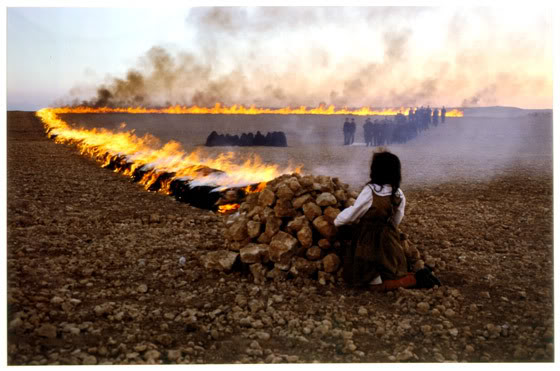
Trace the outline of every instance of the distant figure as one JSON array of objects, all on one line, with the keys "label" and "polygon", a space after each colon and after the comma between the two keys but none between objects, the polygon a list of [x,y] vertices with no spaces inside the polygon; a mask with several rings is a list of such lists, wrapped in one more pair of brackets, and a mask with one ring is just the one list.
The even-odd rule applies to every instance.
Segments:
[{"label": "distant figure", "polygon": [[374,144],[375,146],[379,146],[384,144],[384,124],[383,120],[377,119],[374,122]]},{"label": "distant figure", "polygon": [[403,116],[405,115],[401,113],[397,113],[397,115],[395,117],[395,122],[398,124],[405,124],[407,120],[406,116]]},{"label": "distant figure", "polygon": [[206,146],[216,146],[217,144],[217,140],[219,136],[217,132],[216,131],[212,131],[210,135],[207,137]]},{"label": "distant figure", "polygon": [[267,134],[265,138],[265,142],[267,146],[286,147],[287,147],[287,142],[286,137],[284,132],[276,132],[268,133]]},{"label": "distant figure", "polygon": [[373,124],[370,119],[369,116],[366,120],[365,124],[363,125],[364,133],[364,137],[366,144],[366,146],[373,146],[373,136],[374,138],[373,131]]},{"label": "distant figure", "polygon": [[439,122],[438,123],[439,117],[439,111],[436,107],[433,112],[432,121],[432,125],[433,123],[436,127],[437,126]]},{"label": "distant figure", "polygon": [[265,137],[260,131],[257,131],[257,132],[254,138],[254,145],[257,146],[263,146],[266,144]]},{"label": "distant figure", "polygon": [[348,145],[350,141],[350,123],[348,118],[346,118],[346,119],[343,126],[344,141],[344,145]]},{"label": "distant figure", "polygon": [[443,106],[441,112],[441,122],[444,123],[445,121],[446,114],[446,110],[445,106]]},{"label": "distant figure", "polygon": [[350,143],[348,144],[352,144],[354,143],[354,139],[356,128],[356,124],[354,118],[351,119],[349,136]]}]

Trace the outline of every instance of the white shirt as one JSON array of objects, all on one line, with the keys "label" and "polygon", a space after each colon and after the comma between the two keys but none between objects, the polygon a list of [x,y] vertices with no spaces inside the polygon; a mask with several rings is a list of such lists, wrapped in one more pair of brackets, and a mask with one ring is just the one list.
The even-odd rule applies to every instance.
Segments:
[{"label": "white shirt", "polygon": [[[368,211],[372,204],[373,199],[372,188],[376,195],[381,196],[390,196],[392,192],[392,187],[387,184],[382,186],[375,184],[370,185],[366,185],[361,192],[353,205],[345,209],[338,215],[334,221],[335,226],[339,227],[339,226],[356,222],[360,220],[363,215]],[[396,192],[396,196],[402,199],[402,200],[396,211],[392,217],[393,224],[398,227],[404,215],[406,200],[400,187]]]}]

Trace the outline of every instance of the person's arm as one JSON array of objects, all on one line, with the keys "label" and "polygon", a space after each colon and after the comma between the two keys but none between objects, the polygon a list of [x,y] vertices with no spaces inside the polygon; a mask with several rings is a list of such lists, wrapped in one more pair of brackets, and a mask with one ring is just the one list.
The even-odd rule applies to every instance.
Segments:
[{"label": "person's arm", "polygon": [[335,226],[339,227],[339,226],[352,223],[359,220],[368,210],[371,206],[373,197],[372,196],[372,191],[369,186],[366,186],[359,195],[354,204],[354,205],[349,207],[340,212],[334,221]]},{"label": "person's arm", "polygon": [[398,226],[401,222],[404,216],[405,209],[406,203],[406,199],[403,192],[399,189],[398,192],[399,197],[400,195],[401,201],[401,202],[396,211],[394,214],[392,219],[395,226],[395,227]]}]

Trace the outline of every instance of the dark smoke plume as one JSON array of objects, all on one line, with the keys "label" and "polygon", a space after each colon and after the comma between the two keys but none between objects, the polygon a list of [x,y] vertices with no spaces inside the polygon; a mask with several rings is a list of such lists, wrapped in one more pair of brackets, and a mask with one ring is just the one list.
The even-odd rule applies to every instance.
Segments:
[{"label": "dark smoke plume", "polygon": [[494,96],[496,92],[496,85],[493,84],[479,91],[473,96],[469,98],[465,98],[462,103],[460,107],[474,107],[479,106],[482,102],[486,105],[492,104],[495,101]]}]

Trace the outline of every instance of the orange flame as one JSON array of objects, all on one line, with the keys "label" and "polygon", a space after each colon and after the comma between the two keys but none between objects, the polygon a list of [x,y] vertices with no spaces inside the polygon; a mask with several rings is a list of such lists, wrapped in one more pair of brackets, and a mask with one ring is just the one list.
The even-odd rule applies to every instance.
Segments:
[{"label": "orange flame", "polygon": [[35,113],[43,122],[49,135],[55,136],[55,141],[59,143],[76,144],[80,152],[98,160],[106,166],[119,155],[125,157],[129,167],[115,170],[131,176],[137,168],[146,170],[140,182],[147,189],[158,180],[161,174],[168,173],[174,175],[161,181],[161,191],[169,193],[169,185],[173,179],[187,177],[196,185],[210,184],[218,187],[222,190],[232,187],[247,187],[247,192],[257,192],[265,186],[267,182],[282,174],[300,172],[302,166],[296,167],[289,166],[283,169],[274,164],[264,164],[259,156],[254,155],[239,163],[233,152],[223,153],[214,158],[205,157],[200,149],[191,153],[186,153],[178,142],[171,141],[161,146],[157,138],[149,134],[139,137],[135,135],[133,130],[125,132],[115,132],[105,129],[90,129],[74,128],[58,117],[59,113],[68,112],[66,108],[58,109],[43,108]]},{"label": "orange flame", "polygon": [[[112,108],[108,107],[101,107],[97,108],[84,106],[72,107],[61,107],[52,109],[56,114],[73,113],[120,113],[143,114],[244,114],[248,115],[267,114],[296,115],[308,114],[317,115],[346,115],[367,116],[382,115],[387,116],[396,115],[400,113],[407,115],[411,108],[384,108],[378,109],[367,107],[355,109],[344,108],[336,109],[334,105],[320,105],[315,108],[309,108],[305,106],[301,106],[296,108],[287,107],[281,108],[260,108],[253,105],[246,107],[242,105],[233,105],[228,107],[216,102],[215,107],[199,107],[195,105],[189,107],[176,105],[165,108],[123,107]],[[452,109],[446,112],[446,117],[463,117],[463,112],[458,109]]]},{"label": "orange flame", "polygon": [[227,204],[218,206],[218,212],[224,214],[232,212],[240,208],[240,204],[236,204],[238,203],[234,204]]}]

